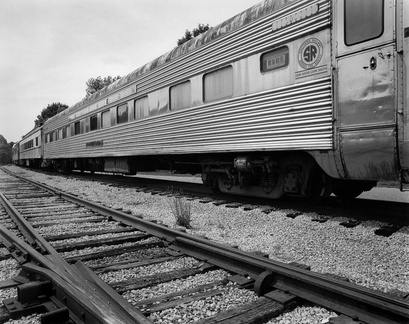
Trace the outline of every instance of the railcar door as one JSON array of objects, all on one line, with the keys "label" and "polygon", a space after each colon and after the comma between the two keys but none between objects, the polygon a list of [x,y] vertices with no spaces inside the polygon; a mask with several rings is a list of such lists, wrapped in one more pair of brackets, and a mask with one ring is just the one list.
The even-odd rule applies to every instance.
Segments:
[{"label": "railcar door", "polygon": [[397,129],[396,64],[397,56],[395,34],[395,9],[394,0],[335,0],[334,11],[334,47],[336,70],[336,98],[335,123],[341,159],[349,179],[370,180],[398,180],[399,165],[397,153]]}]

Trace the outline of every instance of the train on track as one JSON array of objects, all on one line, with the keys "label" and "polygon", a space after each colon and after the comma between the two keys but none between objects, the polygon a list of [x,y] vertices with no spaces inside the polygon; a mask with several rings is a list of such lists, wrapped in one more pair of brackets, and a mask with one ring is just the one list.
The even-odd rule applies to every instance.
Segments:
[{"label": "train on track", "polygon": [[363,191],[370,190],[380,179],[409,183],[409,100],[407,80],[409,73],[409,1],[396,0],[265,0],[152,61],[46,121],[42,127],[32,130],[14,147],[13,160],[22,165],[49,165],[62,170],[101,171],[128,174],[167,168],[182,173],[201,173],[204,184],[227,193],[276,198],[285,195],[324,197],[333,193],[342,198],[356,197]]}]

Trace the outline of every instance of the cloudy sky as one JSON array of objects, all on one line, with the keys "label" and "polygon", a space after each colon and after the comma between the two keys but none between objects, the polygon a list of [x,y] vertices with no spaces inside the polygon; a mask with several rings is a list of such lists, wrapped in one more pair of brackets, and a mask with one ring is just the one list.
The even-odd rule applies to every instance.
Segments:
[{"label": "cloudy sky", "polygon": [[194,29],[200,22],[214,26],[256,4],[262,0],[73,0],[2,0],[0,6],[0,74],[2,81],[0,88],[0,134],[4,136],[8,142],[18,140],[34,127],[34,120],[49,103],[58,102],[71,106],[85,97],[86,80],[100,76],[123,76],[175,47],[177,39],[182,37],[186,29]]}]

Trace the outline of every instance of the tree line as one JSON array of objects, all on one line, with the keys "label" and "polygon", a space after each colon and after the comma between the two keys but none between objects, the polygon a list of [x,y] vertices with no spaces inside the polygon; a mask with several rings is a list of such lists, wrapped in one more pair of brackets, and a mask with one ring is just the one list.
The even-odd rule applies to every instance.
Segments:
[{"label": "tree line", "polygon": [[12,148],[14,144],[14,142],[7,143],[7,141],[0,133],[0,165],[12,163]]}]

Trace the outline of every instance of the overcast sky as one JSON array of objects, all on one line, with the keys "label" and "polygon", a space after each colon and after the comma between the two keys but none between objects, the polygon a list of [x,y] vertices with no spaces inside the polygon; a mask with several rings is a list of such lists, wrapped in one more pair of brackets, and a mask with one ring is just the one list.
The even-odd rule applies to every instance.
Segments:
[{"label": "overcast sky", "polygon": [[123,76],[175,47],[177,39],[183,37],[185,30],[196,28],[199,22],[215,26],[254,5],[262,0],[72,0],[2,0],[0,6],[0,74],[2,81],[0,88],[0,134],[4,136],[8,142],[17,141],[34,127],[34,120],[49,103],[58,102],[71,106],[85,97],[86,80],[100,76]]}]

